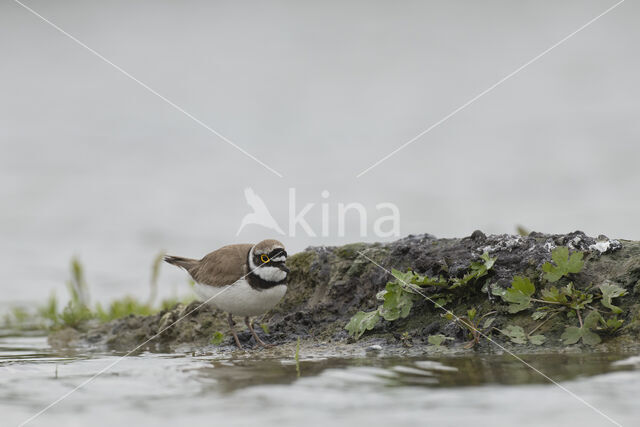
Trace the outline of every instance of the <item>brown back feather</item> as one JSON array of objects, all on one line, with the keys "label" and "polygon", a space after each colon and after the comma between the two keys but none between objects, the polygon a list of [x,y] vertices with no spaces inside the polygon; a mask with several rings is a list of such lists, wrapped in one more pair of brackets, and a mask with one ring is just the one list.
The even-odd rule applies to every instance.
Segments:
[{"label": "brown back feather", "polygon": [[253,244],[235,244],[223,247],[206,255],[200,260],[196,260],[185,258],[168,256],[164,258],[166,262],[176,265],[185,269],[197,283],[209,285],[217,287],[222,286],[229,285],[241,278],[249,272],[246,263],[248,254]]}]

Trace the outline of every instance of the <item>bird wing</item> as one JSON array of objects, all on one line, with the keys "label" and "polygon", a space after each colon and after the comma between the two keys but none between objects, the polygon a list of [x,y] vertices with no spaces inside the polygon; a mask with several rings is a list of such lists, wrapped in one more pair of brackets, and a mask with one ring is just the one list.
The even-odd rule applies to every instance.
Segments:
[{"label": "bird wing", "polygon": [[218,287],[232,284],[248,273],[246,264],[248,253],[253,245],[249,244],[236,244],[226,246],[208,254],[200,260],[198,265],[191,274],[194,280],[198,283]]}]

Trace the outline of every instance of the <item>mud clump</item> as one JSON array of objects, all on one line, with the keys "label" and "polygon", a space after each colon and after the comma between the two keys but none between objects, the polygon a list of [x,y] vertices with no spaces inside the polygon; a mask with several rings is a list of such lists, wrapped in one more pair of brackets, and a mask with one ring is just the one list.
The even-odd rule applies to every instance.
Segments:
[{"label": "mud clump", "polygon": [[[541,266],[551,260],[551,251],[560,245],[585,253],[585,267],[572,278],[575,286],[585,289],[608,281],[623,287],[628,293],[617,301],[623,312],[624,328],[616,335],[589,350],[599,351],[612,346],[628,348],[640,347],[640,303],[640,242],[611,240],[604,236],[590,237],[579,231],[567,234],[554,235],[532,232],[528,236],[510,235],[488,235],[476,230],[471,236],[463,238],[440,239],[428,234],[412,235],[390,243],[359,243],[336,247],[312,247],[290,257],[287,263],[291,270],[288,292],[280,304],[258,321],[270,332],[264,334],[261,328],[256,328],[264,340],[277,344],[290,343],[300,338],[309,342],[368,347],[373,343],[401,347],[414,347],[413,351],[434,347],[428,345],[428,335],[443,334],[449,337],[448,348],[461,348],[466,339],[464,330],[426,299],[416,303],[409,317],[392,322],[383,321],[355,344],[343,328],[356,312],[374,310],[379,303],[375,296],[392,277],[385,270],[412,270],[422,275],[450,277],[462,277],[471,263],[487,252],[497,260],[486,281],[503,288],[509,287],[515,275],[526,276],[534,280],[541,280]],[[226,315],[195,302],[185,306],[181,304],[152,316],[131,316],[102,324],[89,325],[83,332],[64,330],[50,334],[50,342],[54,345],[81,345],[128,351],[132,349],[169,351],[183,346],[196,347],[209,345],[215,332],[227,332]],[[541,322],[534,322],[529,313],[508,314],[503,301],[480,289],[472,289],[468,295],[450,303],[446,308],[459,315],[472,308],[480,312],[496,311],[494,326],[499,328],[509,323],[531,329]],[[548,338],[544,345],[535,347],[515,346],[504,336],[497,334],[493,338],[508,348],[516,348],[521,351],[564,350],[568,349],[559,338],[567,322],[565,316],[558,316],[539,328]],[[251,347],[254,343],[247,330],[239,334],[242,343]],[[474,351],[494,351],[494,347],[485,340]],[[226,336],[223,345],[232,345],[231,336]],[[571,348],[587,348],[577,344]]]}]

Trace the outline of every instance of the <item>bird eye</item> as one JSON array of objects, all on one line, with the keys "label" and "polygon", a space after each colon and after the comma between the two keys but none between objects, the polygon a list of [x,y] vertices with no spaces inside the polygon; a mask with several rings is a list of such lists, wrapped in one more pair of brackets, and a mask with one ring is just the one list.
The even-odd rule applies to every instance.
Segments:
[{"label": "bird eye", "polygon": [[266,263],[270,261],[270,259],[268,255],[264,254],[263,253],[260,257],[260,260],[264,263]]}]

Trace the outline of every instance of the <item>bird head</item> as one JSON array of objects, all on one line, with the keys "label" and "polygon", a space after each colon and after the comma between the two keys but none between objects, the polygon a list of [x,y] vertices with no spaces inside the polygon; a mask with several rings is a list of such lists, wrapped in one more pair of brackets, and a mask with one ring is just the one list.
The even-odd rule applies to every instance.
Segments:
[{"label": "bird head", "polygon": [[255,275],[268,282],[284,282],[290,271],[286,265],[287,253],[282,243],[276,240],[268,239],[260,242],[253,246],[250,253],[250,268]]}]

